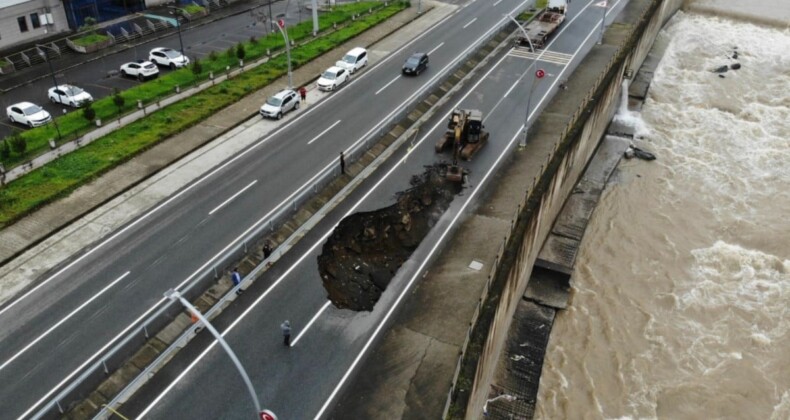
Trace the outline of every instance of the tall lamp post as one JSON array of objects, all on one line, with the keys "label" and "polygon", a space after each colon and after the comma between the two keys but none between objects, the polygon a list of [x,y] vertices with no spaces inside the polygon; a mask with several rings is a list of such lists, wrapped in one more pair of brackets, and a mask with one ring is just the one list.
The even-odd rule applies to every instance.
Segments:
[{"label": "tall lamp post", "polygon": [[231,359],[235,365],[243,379],[247,387],[256,409],[256,419],[263,418],[264,413],[276,420],[276,416],[268,410],[261,411],[260,403],[251,381],[238,358],[224,339],[207,319],[188,301],[177,291],[173,289],[169,289],[163,295],[173,301],[178,301],[202,322],[217,340]]},{"label": "tall lamp post", "polygon": [[181,31],[181,23],[179,17],[183,17],[183,10],[179,8],[171,6],[166,7],[171,10],[171,14],[176,15],[176,21],[180,46],[180,51],[183,57],[184,53],[184,49]]},{"label": "tall lamp post", "polygon": [[293,88],[292,73],[291,61],[290,48],[290,43],[285,26],[285,20],[281,18],[276,21],[277,26],[279,29],[284,39],[286,46],[286,50],[288,65],[288,88],[291,89]]},{"label": "tall lamp post", "polygon": [[[39,53],[45,60],[48,64],[53,83],[53,87],[57,89],[57,83],[55,75],[53,66],[50,59],[48,51],[54,48],[41,44],[36,44]],[[52,120],[57,132],[59,142],[62,138],[61,133],[55,117],[53,116]]]},{"label": "tall lamp post", "polygon": [[596,6],[601,7],[602,11],[602,17],[600,29],[600,36],[598,41],[597,44],[600,45],[602,44],[604,32],[605,22],[606,15],[608,10],[608,1],[605,0],[601,2],[596,4]]},{"label": "tall lamp post", "polygon": [[[529,92],[527,100],[527,106],[524,125],[524,135],[523,139],[519,144],[520,147],[525,147],[527,142],[527,137],[529,125],[529,120],[531,104],[531,98],[534,90],[535,78],[542,78],[546,73],[539,69],[531,79]],[[505,15],[514,22],[521,31],[524,37],[528,41],[531,50],[534,54],[536,50],[533,45],[525,28],[513,17],[509,13]],[[532,61],[525,74],[529,74],[534,66],[539,61],[546,50],[544,48],[537,57]]]}]

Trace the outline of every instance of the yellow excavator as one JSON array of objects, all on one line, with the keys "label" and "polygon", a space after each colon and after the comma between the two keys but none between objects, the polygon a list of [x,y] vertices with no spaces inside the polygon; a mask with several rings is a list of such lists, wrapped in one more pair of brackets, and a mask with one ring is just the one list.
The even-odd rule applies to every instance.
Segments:
[{"label": "yellow excavator", "polygon": [[451,144],[453,148],[453,162],[448,171],[447,179],[458,181],[462,181],[462,171],[458,164],[458,156],[465,160],[471,160],[472,156],[486,144],[489,137],[489,133],[483,130],[484,127],[482,123],[483,115],[481,111],[475,110],[455,109],[451,114],[448,123],[448,128],[441,138],[437,142],[435,146],[435,152],[440,153]]}]

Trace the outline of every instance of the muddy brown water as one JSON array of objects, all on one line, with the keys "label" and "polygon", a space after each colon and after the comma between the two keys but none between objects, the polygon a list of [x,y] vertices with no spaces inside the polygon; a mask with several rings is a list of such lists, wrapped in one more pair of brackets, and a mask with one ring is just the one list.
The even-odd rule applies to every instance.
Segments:
[{"label": "muddy brown water", "polygon": [[[640,114],[621,116],[637,124],[644,139],[636,144],[658,154],[656,162],[623,161],[590,221],[574,272],[570,308],[557,314],[541,377],[536,419],[790,419],[790,187],[790,32],[732,20],[678,13],[660,35],[671,39]],[[710,70],[731,62],[726,54],[737,46],[742,69],[719,76]]]}]

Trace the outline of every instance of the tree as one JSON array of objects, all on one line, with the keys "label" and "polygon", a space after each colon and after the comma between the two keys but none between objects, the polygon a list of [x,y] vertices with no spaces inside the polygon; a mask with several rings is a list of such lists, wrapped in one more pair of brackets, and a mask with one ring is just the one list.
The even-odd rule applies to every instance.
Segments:
[{"label": "tree", "polygon": [[93,104],[89,103],[83,108],[82,113],[83,117],[89,122],[93,122],[96,116],[96,112],[92,107],[92,105]]},{"label": "tree", "polygon": [[11,147],[15,153],[21,156],[25,153],[27,146],[26,140],[17,133],[12,134],[10,139]]},{"label": "tree", "polygon": [[246,55],[246,51],[243,43],[239,42],[236,49],[236,55],[239,60],[244,60],[244,59]]},{"label": "tree", "polygon": [[121,114],[123,106],[124,106],[125,102],[125,98],[121,95],[120,91],[116,89],[112,99],[114,103],[118,110],[118,114]]},{"label": "tree", "polygon": [[199,77],[203,70],[202,65],[202,64],[199,59],[195,59],[191,66],[191,70],[196,79]]}]

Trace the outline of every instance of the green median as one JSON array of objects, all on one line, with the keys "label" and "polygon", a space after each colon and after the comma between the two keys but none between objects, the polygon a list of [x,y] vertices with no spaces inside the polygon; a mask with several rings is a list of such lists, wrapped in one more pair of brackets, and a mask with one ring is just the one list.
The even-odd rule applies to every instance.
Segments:
[{"label": "green median", "polygon": [[[62,157],[12,182],[0,189],[0,228],[4,227],[46,204],[70,192],[161,141],[192,126],[245,96],[264,87],[287,73],[287,58],[280,54],[266,63],[178,102],[109,134],[76,151]],[[291,50],[293,66],[299,66],[323,54],[408,7],[408,2],[396,2],[383,7],[381,2],[353,3],[341,9],[349,16],[378,7],[372,14],[363,16],[338,30]],[[192,69],[183,69],[151,82],[145,83],[121,94],[124,98],[123,110],[136,105],[136,99],[144,95],[154,95],[158,92],[169,92],[175,84],[194,82]],[[212,72],[222,71],[232,62],[238,63],[237,55],[224,54],[202,61],[200,77]],[[110,96],[92,105],[98,117],[108,119],[119,114],[116,105]],[[264,39],[243,43],[247,59],[263,56],[272,45]],[[289,36],[295,39],[311,36],[312,22],[304,22],[289,28]],[[325,29],[343,21],[338,8],[320,17],[320,26]],[[75,116],[86,122],[80,111],[59,119],[61,129],[79,130],[80,124],[76,117],[67,121],[66,117]],[[285,47],[281,37],[277,34],[280,38],[278,47]],[[55,128],[48,126],[44,130]]]}]

